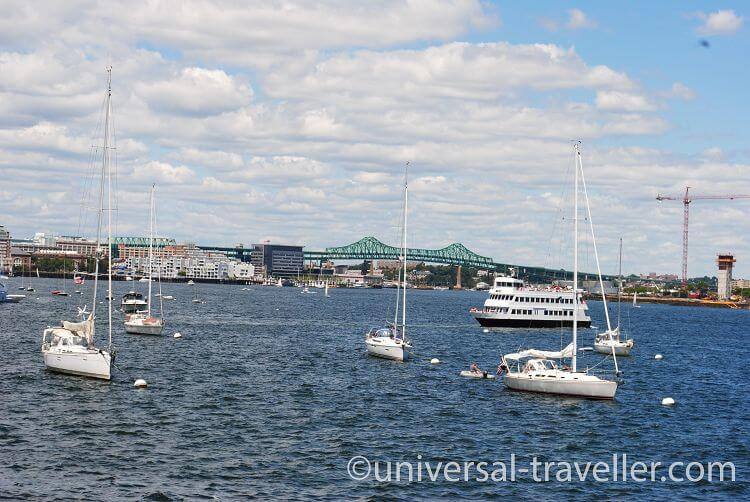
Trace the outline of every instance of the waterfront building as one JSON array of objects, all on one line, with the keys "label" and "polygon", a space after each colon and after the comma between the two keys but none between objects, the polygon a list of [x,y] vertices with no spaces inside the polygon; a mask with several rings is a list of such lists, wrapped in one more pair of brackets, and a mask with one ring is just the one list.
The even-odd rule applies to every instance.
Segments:
[{"label": "waterfront building", "polygon": [[[235,258],[229,257],[220,252],[203,250],[191,243],[163,246],[155,250],[152,261],[154,275],[169,279],[178,278],[216,280],[251,280],[255,274],[255,267],[250,263],[242,262]],[[140,247],[132,248],[125,247],[117,250],[120,255],[116,273],[120,275],[148,275],[148,253],[144,253]]]},{"label": "waterfront building", "polygon": [[12,267],[24,270],[30,270],[32,265],[31,253],[17,247],[11,247],[11,251]]},{"label": "waterfront building", "polygon": [[287,245],[280,245],[264,243],[262,244],[255,244],[251,253],[251,262],[256,270],[263,271],[263,275],[268,276],[295,276],[303,271],[304,267],[304,261],[303,246]]},{"label": "waterfront building", "polygon": [[4,226],[0,225],[0,274],[5,274],[9,273],[12,266],[11,245],[11,240],[10,233],[6,230]]}]

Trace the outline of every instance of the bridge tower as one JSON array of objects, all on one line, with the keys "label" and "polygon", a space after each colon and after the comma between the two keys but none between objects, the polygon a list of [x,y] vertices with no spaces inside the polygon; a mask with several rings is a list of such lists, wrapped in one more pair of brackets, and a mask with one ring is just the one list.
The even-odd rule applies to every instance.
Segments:
[{"label": "bridge tower", "polygon": [[461,278],[462,271],[462,267],[459,263],[459,265],[457,265],[457,270],[456,285],[455,283],[454,289],[462,289]]}]

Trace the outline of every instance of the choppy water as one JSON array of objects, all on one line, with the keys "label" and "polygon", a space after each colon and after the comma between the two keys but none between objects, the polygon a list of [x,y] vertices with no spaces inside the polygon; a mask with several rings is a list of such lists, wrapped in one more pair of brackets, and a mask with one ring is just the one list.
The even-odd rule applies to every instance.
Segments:
[{"label": "choppy water", "polygon": [[[555,498],[747,498],[749,410],[747,334],[750,312],[648,305],[636,310],[624,305],[624,326],[630,326],[637,343],[633,358],[621,361],[626,380],[614,402],[596,402],[513,393],[497,382],[466,380],[457,376],[472,360],[489,369],[496,367],[499,354],[533,343],[540,348],[558,349],[562,332],[537,330],[483,333],[468,315],[468,307],[482,303],[484,293],[417,291],[410,296],[411,335],[418,356],[409,363],[396,363],[365,356],[362,333],[383,319],[393,297],[393,290],[331,290],[331,298],[300,294],[300,289],[198,285],[206,305],[192,305],[188,285],[165,284],[164,292],[177,298],[166,303],[168,323],[164,338],[125,335],[118,321],[115,339],[118,367],[110,384],[45,372],[38,347],[43,328],[74,312],[78,297],[60,298],[49,295],[57,281],[35,280],[36,290],[23,303],[0,305],[0,495],[8,498],[127,499],[161,500],[198,498],[373,499],[479,499],[496,495]],[[536,483],[521,474],[515,483],[429,481],[392,483],[351,480],[346,464],[355,454],[382,461],[451,461],[509,461],[513,452],[521,464],[533,455],[552,461],[610,461],[614,452],[647,462],[734,461],[738,481],[732,483],[613,482]],[[591,302],[594,323],[603,326],[601,304]],[[131,386],[135,376],[149,380],[148,390],[136,390]],[[678,405],[670,409],[660,405],[663,396],[674,396]],[[133,284],[116,283],[117,297]],[[599,357],[584,355],[582,364],[594,364]],[[442,360],[440,366],[427,363],[434,356]],[[172,339],[174,331],[183,332],[184,339]],[[654,361],[654,353],[664,353],[663,361]],[[590,344],[593,331],[583,330]],[[12,279],[8,291],[16,293]]]}]

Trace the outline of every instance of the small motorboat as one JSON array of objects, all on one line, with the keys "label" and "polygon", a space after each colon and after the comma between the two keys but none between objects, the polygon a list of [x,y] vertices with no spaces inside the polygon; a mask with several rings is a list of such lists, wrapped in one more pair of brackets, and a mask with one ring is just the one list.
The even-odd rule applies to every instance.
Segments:
[{"label": "small motorboat", "polygon": [[480,379],[495,379],[496,375],[489,373],[485,371],[478,371],[465,370],[460,372],[461,377]]},{"label": "small motorboat", "polygon": [[61,296],[66,297],[70,294],[62,290],[54,290],[50,293],[53,295],[57,296]]}]

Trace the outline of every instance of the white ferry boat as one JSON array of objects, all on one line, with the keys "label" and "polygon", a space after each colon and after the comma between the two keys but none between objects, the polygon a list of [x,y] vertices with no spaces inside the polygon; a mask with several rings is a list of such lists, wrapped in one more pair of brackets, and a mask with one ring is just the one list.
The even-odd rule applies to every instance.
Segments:
[{"label": "white ferry boat", "polygon": [[[513,277],[501,276],[496,278],[482,309],[472,308],[469,313],[484,327],[504,327],[527,328],[573,326],[574,304],[573,289],[555,286],[528,286],[521,280]],[[577,320],[579,327],[590,327],[591,319],[587,313],[588,307],[581,297],[582,291],[579,290]]]}]

